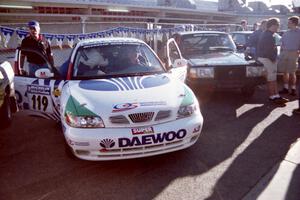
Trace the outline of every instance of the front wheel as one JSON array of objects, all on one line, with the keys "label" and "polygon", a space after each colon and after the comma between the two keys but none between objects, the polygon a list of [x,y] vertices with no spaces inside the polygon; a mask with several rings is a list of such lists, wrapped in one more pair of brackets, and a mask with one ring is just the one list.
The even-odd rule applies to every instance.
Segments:
[{"label": "front wheel", "polygon": [[8,95],[6,95],[4,99],[4,102],[0,109],[0,119],[1,123],[0,124],[0,128],[6,128],[10,126],[12,119],[12,113],[10,103],[10,99]]}]

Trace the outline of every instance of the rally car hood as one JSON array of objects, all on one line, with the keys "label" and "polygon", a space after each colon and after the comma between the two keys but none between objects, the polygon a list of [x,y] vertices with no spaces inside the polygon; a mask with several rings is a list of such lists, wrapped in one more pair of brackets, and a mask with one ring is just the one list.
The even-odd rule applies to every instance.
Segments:
[{"label": "rally car hood", "polygon": [[[131,114],[154,112],[154,119],[160,111],[170,111],[170,116],[162,121],[158,120],[158,121],[153,120],[146,123],[138,123],[138,125],[148,125],[152,123],[160,123],[166,120],[168,121],[176,119],[179,106],[188,101],[193,101],[194,96],[189,88],[177,79],[173,79],[167,75],[158,75],[154,76],[148,76],[130,77],[106,79],[74,81],[69,81],[68,84],[70,94],[70,98],[73,98],[73,102],[77,102],[78,106],[83,107],[87,109],[96,115],[100,116],[107,126],[115,127],[124,126],[124,124],[113,124],[111,117],[125,116],[130,122],[130,120],[127,116]],[[125,126],[137,126],[137,124],[132,124],[131,122]]]},{"label": "rally car hood", "polygon": [[247,65],[248,63],[244,58],[242,54],[240,54],[232,52],[219,52],[215,53],[211,53],[202,55],[193,56],[190,58],[189,59],[189,64],[192,66],[224,66],[243,65]]}]

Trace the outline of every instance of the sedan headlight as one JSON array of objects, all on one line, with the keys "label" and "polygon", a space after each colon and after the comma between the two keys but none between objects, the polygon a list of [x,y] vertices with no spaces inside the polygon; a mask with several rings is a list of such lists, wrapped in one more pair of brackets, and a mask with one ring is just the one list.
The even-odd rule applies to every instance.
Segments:
[{"label": "sedan headlight", "polygon": [[68,112],[65,116],[65,120],[68,125],[75,128],[104,128],[105,126],[102,120],[99,116],[75,116],[69,113]]},{"label": "sedan headlight", "polygon": [[201,67],[199,68],[190,68],[189,74],[190,78],[214,78],[214,68],[212,67]]},{"label": "sedan headlight", "polygon": [[246,76],[249,77],[256,77],[263,76],[265,72],[265,71],[264,67],[256,67],[248,66],[246,69]]},{"label": "sedan headlight", "polygon": [[197,109],[197,105],[194,103],[190,105],[180,106],[177,115],[178,113],[177,118],[182,118],[191,116]]}]

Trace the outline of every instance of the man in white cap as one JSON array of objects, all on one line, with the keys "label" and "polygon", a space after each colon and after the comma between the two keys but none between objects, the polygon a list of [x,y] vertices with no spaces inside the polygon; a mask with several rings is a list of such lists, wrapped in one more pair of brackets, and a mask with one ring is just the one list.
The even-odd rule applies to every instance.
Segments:
[{"label": "man in white cap", "polygon": [[[49,42],[40,34],[40,29],[39,22],[33,20],[28,22],[29,34],[22,41],[21,45],[21,49],[30,49],[38,52],[44,56],[53,67],[54,65],[54,61]],[[21,69],[21,74],[26,74],[23,69],[25,57],[26,55],[29,66],[29,76],[34,76],[37,69],[44,68],[48,68],[48,66],[45,59],[44,59],[36,53],[32,53],[28,51],[23,51],[21,55],[21,61],[20,65]]]}]

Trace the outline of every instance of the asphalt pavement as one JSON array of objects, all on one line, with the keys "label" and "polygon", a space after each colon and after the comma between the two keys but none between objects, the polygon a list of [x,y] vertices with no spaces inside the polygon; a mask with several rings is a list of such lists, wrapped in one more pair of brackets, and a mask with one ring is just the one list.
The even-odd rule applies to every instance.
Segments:
[{"label": "asphalt pavement", "polygon": [[242,200],[251,200],[255,199],[260,200],[295,200],[300,199],[300,137],[296,142],[292,144],[290,149],[284,159],[279,162],[259,181],[256,185]]},{"label": "asphalt pavement", "polygon": [[204,125],[200,138],[193,146],[188,149],[158,156],[120,161],[92,162],[68,158],[64,151],[64,142],[62,132],[55,123],[44,119],[28,117],[23,112],[15,113],[11,127],[0,132],[0,199],[11,200],[79,200],[83,199],[94,200],[102,199],[167,200],[242,200],[262,199],[279,200],[299,200],[300,178],[299,174],[300,146],[298,138],[300,138],[300,116],[292,115],[292,110],[298,107],[298,98],[293,98],[283,107],[277,107],[268,102],[266,89],[264,85],[257,89],[252,99],[244,99],[239,92],[222,92],[214,94],[208,99],[200,99],[201,112],[204,118]]}]

